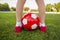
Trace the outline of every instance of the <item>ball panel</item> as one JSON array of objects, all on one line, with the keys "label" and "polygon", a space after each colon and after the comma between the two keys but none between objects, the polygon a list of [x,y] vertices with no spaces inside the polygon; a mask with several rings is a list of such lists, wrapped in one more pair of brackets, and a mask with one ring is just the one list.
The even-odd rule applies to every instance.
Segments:
[{"label": "ball panel", "polygon": [[31,14],[31,17],[35,19],[37,18],[36,14],[32,13],[34,14]]},{"label": "ball panel", "polygon": [[36,29],[37,27],[36,23],[35,25],[34,23],[31,27],[32,29]]},{"label": "ball panel", "polygon": [[29,30],[31,30],[31,27],[28,25],[23,25],[24,29]]},{"label": "ball panel", "polygon": [[27,19],[23,19],[23,21],[22,21],[25,26],[27,23]]}]

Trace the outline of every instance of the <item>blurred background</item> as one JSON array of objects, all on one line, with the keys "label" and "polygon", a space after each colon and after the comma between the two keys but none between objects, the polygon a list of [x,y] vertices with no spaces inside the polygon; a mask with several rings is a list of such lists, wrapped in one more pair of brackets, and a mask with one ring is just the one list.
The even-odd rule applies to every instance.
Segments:
[{"label": "blurred background", "polygon": [[[17,0],[0,0],[0,11],[15,11],[16,9]],[[60,0],[44,0],[46,9],[46,12],[60,12]],[[37,12],[38,12],[38,8],[36,3],[35,0],[30,1],[32,0],[26,0],[25,6],[24,7],[24,11],[27,11],[31,9],[32,11]]]}]

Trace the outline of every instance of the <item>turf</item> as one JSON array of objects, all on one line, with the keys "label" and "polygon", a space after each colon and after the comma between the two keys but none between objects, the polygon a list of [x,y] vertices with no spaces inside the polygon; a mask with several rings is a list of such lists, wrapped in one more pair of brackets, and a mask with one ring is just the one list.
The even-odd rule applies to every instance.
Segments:
[{"label": "turf", "polygon": [[16,14],[14,13],[2,13],[4,12],[0,13],[0,40],[60,40],[60,14],[46,14],[46,20],[45,20],[47,28],[47,32],[45,33],[40,32],[39,29],[38,29],[34,31],[28,31],[23,29],[21,33],[17,34],[14,33],[14,28],[16,21],[15,23],[16,19],[16,16],[15,18]]}]

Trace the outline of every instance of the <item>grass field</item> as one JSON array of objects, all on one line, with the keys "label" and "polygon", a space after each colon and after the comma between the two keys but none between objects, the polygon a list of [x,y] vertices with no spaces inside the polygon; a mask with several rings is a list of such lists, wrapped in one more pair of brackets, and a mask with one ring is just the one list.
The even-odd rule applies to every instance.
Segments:
[{"label": "grass field", "polygon": [[47,27],[47,33],[42,33],[38,30],[40,29],[38,29],[34,31],[28,31],[23,29],[23,31],[17,35],[15,34],[13,30],[15,25],[16,17],[15,19],[15,14],[13,13],[0,13],[0,40],[60,40],[60,14],[46,14],[46,22],[45,20]]}]

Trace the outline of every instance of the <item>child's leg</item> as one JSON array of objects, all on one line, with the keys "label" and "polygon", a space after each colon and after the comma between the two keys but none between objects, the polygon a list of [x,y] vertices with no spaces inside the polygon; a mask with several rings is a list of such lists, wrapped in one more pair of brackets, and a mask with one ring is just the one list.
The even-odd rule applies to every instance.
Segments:
[{"label": "child's leg", "polygon": [[[40,31],[45,32],[46,32],[45,20],[45,9],[44,0],[36,0],[36,2],[38,6],[39,13],[40,17],[40,21],[39,25],[40,27]],[[44,28],[41,28],[42,27]]]},{"label": "child's leg", "polygon": [[21,32],[22,28],[21,30],[22,25],[21,20],[22,18],[23,8],[26,0],[19,0],[17,1],[16,10],[16,26],[14,30],[16,33]]},{"label": "child's leg", "polygon": [[20,22],[22,17],[23,9],[25,2],[25,0],[19,0],[17,1],[16,10],[16,18],[17,20],[16,21]]}]

